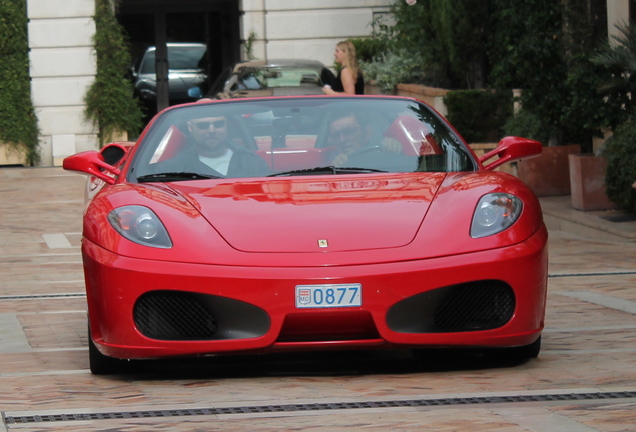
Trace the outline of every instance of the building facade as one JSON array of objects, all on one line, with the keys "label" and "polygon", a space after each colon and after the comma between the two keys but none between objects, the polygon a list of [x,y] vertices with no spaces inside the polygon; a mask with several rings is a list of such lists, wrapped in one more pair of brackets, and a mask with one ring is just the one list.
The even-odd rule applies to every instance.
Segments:
[{"label": "building facade", "polygon": [[[60,166],[63,158],[77,152],[98,148],[96,128],[85,119],[83,99],[96,74],[96,60],[93,47],[95,0],[66,0],[62,2],[47,0],[27,0],[27,11],[29,20],[30,72],[32,79],[32,96],[40,130],[40,144],[41,166]],[[237,23],[242,41],[246,40],[253,34],[253,54],[259,58],[307,58],[319,60],[328,65],[333,64],[333,52],[335,44],[342,39],[367,36],[372,32],[371,22],[380,15],[388,13],[392,0],[239,0],[240,12]],[[153,0],[147,2],[147,8],[167,5],[170,0]],[[121,0],[120,4],[126,4],[126,0]]]},{"label": "building facade", "polygon": [[[40,130],[40,144],[41,166],[58,166],[66,156],[82,151],[99,148],[96,127],[85,120],[83,99],[96,74],[96,61],[93,47],[95,0],[66,0],[62,2],[47,0],[27,0],[27,11],[29,20],[30,72],[32,80],[32,96]],[[241,41],[252,40],[252,54],[258,58],[307,58],[319,60],[328,65],[333,64],[333,52],[335,44],[342,39],[369,36],[372,31],[372,22],[377,18],[388,13],[393,0],[236,0],[239,8],[238,22],[230,24],[237,26]],[[609,34],[616,34],[616,25],[629,21],[631,0],[607,0]],[[154,8],[185,4],[188,0],[120,0],[119,5],[134,3],[138,7],[145,7],[151,14]],[[212,3],[216,0],[198,0],[198,4]]]}]

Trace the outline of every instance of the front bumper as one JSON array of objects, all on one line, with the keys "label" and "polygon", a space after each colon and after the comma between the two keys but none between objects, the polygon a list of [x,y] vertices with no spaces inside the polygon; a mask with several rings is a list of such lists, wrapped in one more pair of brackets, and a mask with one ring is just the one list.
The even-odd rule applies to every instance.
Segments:
[{"label": "front bumper", "polygon": [[[365,265],[300,268],[219,266],[142,260],[118,256],[84,239],[83,253],[91,333],[96,346],[103,354],[118,358],[149,358],[292,350],[368,347],[500,347],[528,345],[537,339],[544,325],[547,279],[547,232],[544,227],[523,243],[503,248],[461,255],[422,260]],[[417,316],[402,317],[417,314],[419,305],[425,305],[430,293],[434,302],[440,302],[440,296],[434,294],[461,285],[463,291],[471,291],[471,285],[491,282],[512,292],[513,304],[509,319],[495,328],[449,330],[430,324],[419,325]],[[350,308],[298,309],[295,305],[295,286],[300,285],[358,283],[362,286],[362,306]],[[210,335],[196,333],[182,338],[170,331],[155,333],[152,326],[158,309],[144,299],[160,297],[165,294],[188,299],[174,315],[205,321]],[[429,313],[426,305],[421,311],[424,322]]]}]

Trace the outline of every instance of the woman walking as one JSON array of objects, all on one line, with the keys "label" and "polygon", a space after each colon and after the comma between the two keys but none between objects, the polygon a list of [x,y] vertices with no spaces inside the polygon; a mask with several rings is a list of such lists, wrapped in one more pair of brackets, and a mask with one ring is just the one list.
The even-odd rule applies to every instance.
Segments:
[{"label": "woman walking", "polygon": [[342,67],[333,86],[324,85],[323,90],[324,94],[328,95],[347,94],[364,94],[364,80],[362,72],[358,64],[355,47],[352,42],[345,40],[337,44],[334,52],[335,62],[341,65]]}]

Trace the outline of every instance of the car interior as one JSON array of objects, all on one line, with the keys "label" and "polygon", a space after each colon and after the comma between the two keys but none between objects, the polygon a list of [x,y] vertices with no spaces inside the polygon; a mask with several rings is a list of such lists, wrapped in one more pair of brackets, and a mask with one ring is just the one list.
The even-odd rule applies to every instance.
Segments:
[{"label": "car interior", "polygon": [[[273,175],[296,170],[307,170],[322,166],[329,166],[337,150],[329,140],[329,125],[344,111],[331,109],[329,105],[303,106],[287,105],[289,106],[259,106],[252,110],[224,110],[227,121],[228,134],[234,146],[256,153],[267,162]],[[371,156],[359,159],[365,168],[377,168],[389,172],[430,172],[469,171],[475,169],[475,164],[467,152],[458,149],[461,145],[449,138],[449,131],[439,122],[426,122],[411,113],[366,109],[363,115],[372,135],[370,148],[365,149],[365,153],[380,153],[375,159],[379,162],[373,162]],[[188,129],[186,125],[190,118],[202,118],[211,114],[197,114],[200,110],[183,110],[184,116],[173,116],[175,121],[159,123],[153,137],[157,143],[148,159],[148,164],[153,164],[170,159],[188,145]],[[390,164],[385,145],[388,141],[392,152],[400,154],[402,162]]]}]

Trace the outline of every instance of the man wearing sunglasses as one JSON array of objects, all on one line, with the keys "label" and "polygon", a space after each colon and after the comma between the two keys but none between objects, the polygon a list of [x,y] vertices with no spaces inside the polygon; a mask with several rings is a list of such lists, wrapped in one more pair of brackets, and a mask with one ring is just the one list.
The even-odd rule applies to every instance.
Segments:
[{"label": "man wearing sunglasses", "polygon": [[402,145],[393,139],[374,136],[373,128],[369,124],[368,117],[364,113],[346,112],[341,114],[330,124],[328,142],[336,148],[336,155],[331,162],[336,166],[363,166],[371,168],[382,166],[387,157],[386,152],[389,156],[401,154]]},{"label": "man wearing sunglasses", "polygon": [[334,166],[341,166],[349,160],[349,156],[354,155],[368,145],[371,138],[371,129],[367,126],[364,118],[356,113],[351,112],[342,114],[330,124],[329,131],[329,144],[335,146],[337,153],[333,160]]},{"label": "man wearing sunglasses", "polygon": [[225,117],[211,117],[189,120],[188,129],[197,154],[195,160],[188,163],[187,170],[199,173],[208,173],[212,170],[212,174],[230,178],[239,177],[254,177],[267,175],[269,170],[265,161],[253,153],[234,146],[228,135],[228,121]]}]

